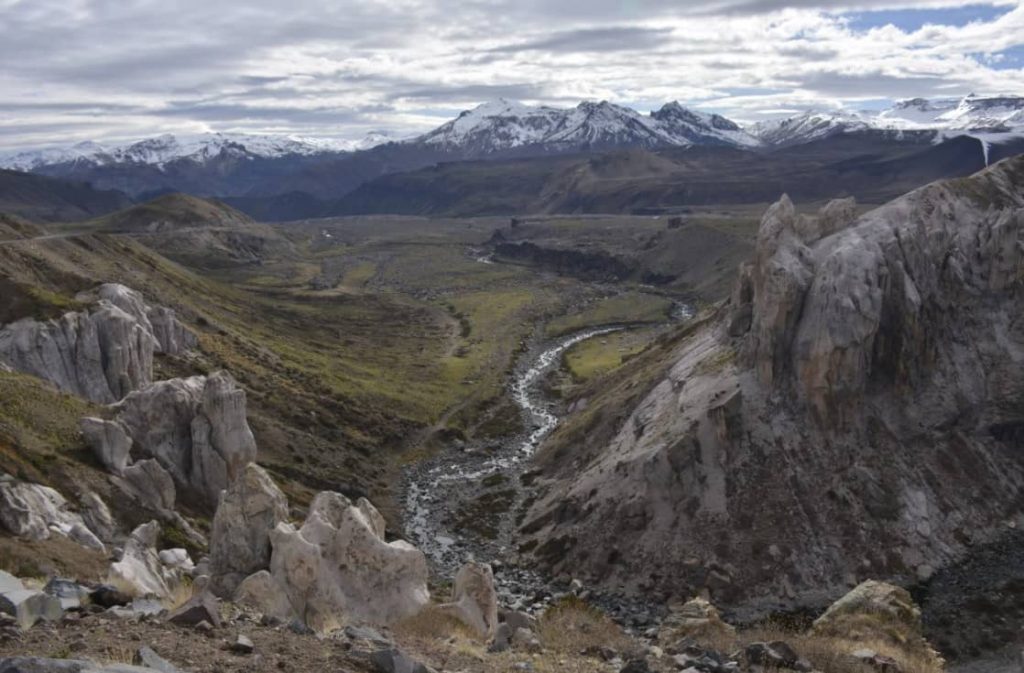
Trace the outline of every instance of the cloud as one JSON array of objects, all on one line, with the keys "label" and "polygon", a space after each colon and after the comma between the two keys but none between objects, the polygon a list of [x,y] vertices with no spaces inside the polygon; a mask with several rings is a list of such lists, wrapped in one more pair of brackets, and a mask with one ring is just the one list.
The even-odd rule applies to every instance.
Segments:
[{"label": "cloud", "polygon": [[[428,130],[453,113],[497,96],[563,107],[590,98],[653,107],[673,98],[744,120],[784,110],[859,104],[880,99],[987,92],[1024,93],[1024,10],[1016,0],[985,3],[1001,9],[977,13],[979,20],[965,21],[961,3],[925,0],[702,0],[684,3],[672,0],[365,0],[332,4],[321,0],[291,0],[285,9],[275,0],[179,0],[173,3],[154,0],[0,0],[0,63],[0,149],[90,139],[124,139],[161,133],[242,130],[357,138],[370,130],[388,129],[400,135]],[[899,10],[900,26],[891,24],[882,10]]]}]

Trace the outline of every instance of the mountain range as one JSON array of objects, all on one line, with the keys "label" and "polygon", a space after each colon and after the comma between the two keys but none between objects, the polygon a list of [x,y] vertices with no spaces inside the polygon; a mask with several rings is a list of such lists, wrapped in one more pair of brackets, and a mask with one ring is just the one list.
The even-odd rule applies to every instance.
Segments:
[{"label": "mountain range", "polygon": [[[213,134],[184,138],[167,135],[118,146],[88,142],[0,156],[0,167],[39,175],[87,183],[101,190],[117,190],[138,201],[173,191],[222,198],[260,220],[287,220],[355,212],[411,212],[406,208],[391,211],[391,199],[354,206],[365,201],[359,190],[381,196],[378,180],[394,185],[394,176],[421,170],[437,170],[453,162],[477,161],[504,162],[534,173],[536,167],[521,160],[638,150],[659,153],[700,149],[720,154],[737,151],[761,155],[839,137],[869,137],[875,162],[903,154],[906,147],[934,146],[965,136],[974,139],[984,166],[1024,140],[1024,96],[968,96],[961,99],[910,99],[878,111],[821,110],[744,126],[719,115],[695,111],[673,101],[646,115],[610,102],[584,102],[572,108],[536,107],[501,99],[478,106],[424,134],[396,140],[378,132],[356,142],[280,136]],[[473,212],[504,212],[502,204],[484,199]],[[834,161],[857,161],[846,141]],[[672,155],[671,161],[688,159],[685,155]],[[401,192],[399,201],[408,201],[408,194]]]}]

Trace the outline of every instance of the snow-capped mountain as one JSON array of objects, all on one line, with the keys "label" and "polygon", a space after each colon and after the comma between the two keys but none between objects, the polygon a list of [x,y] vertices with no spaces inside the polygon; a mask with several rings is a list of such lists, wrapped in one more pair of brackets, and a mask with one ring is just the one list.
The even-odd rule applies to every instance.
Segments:
[{"label": "snow-capped mountain", "polygon": [[917,98],[900,101],[889,108],[875,111],[811,111],[789,118],[757,123],[748,130],[767,146],[783,146],[808,142],[843,133],[873,130],[900,132],[932,132],[936,141],[963,135],[977,137],[985,142],[1002,142],[1024,137],[1024,96],[977,96],[972,94],[963,98],[926,99]]},{"label": "snow-capped mountain", "polygon": [[573,108],[563,109],[543,106],[535,107],[500,99],[462,113],[455,119],[428,133],[406,142],[467,154],[484,155],[531,147],[559,151],[631,147],[687,146],[693,144],[718,144],[753,146],[758,142],[734,123],[720,116],[693,112],[676,102],[670,103],[646,116],[634,110],[607,102],[584,102]]},{"label": "snow-capped mountain", "polygon": [[360,141],[308,138],[293,136],[280,136],[245,134],[213,133],[196,136],[182,137],[167,134],[124,145],[105,145],[90,141],[63,148],[57,147],[14,153],[0,158],[0,167],[16,170],[30,171],[41,167],[70,163],[85,163],[101,166],[120,164],[142,164],[161,167],[173,161],[186,160],[202,163],[217,157],[256,158],[276,158],[290,156],[309,156],[366,149],[390,140],[387,136],[378,133],[372,134]]},{"label": "snow-capped mountain", "polygon": [[777,120],[759,122],[750,127],[750,133],[765,145],[778,147],[809,142],[848,132],[863,131],[872,128],[871,121],[855,113],[840,111],[809,111],[793,117]]}]

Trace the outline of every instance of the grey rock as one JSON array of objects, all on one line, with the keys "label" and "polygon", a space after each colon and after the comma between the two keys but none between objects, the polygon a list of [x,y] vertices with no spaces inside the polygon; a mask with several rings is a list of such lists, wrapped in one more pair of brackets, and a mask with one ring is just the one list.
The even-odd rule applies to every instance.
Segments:
[{"label": "grey rock", "polygon": [[488,639],[494,635],[498,622],[498,602],[492,569],[489,565],[471,561],[462,566],[455,577],[451,602],[440,606],[441,610],[456,617],[483,638]]},{"label": "grey rock", "polygon": [[508,622],[499,623],[488,649],[489,652],[496,653],[502,652],[510,649],[515,630]]},{"label": "grey rock", "polygon": [[0,658],[0,673],[83,673],[95,667],[91,662],[68,659],[54,659],[39,657],[20,656],[14,657]]},{"label": "grey rock", "polygon": [[114,421],[109,421],[93,417],[86,417],[81,419],[80,426],[87,445],[91,448],[99,461],[109,471],[118,475],[122,474],[130,459],[131,440],[121,425]]},{"label": "grey rock", "polygon": [[0,594],[0,611],[14,617],[21,629],[28,629],[40,621],[57,621],[61,619],[64,613],[59,599],[41,591],[26,589],[8,591]]},{"label": "grey rock", "polygon": [[161,563],[156,550],[161,528],[158,522],[152,521],[137,527],[131,534],[125,544],[124,552],[120,560],[111,564],[108,574],[111,580],[131,589],[136,596],[153,595],[159,597],[169,596],[174,586],[180,583],[184,576],[183,572],[167,568]]},{"label": "grey rock", "polygon": [[84,601],[87,601],[89,596],[89,590],[70,579],[55,578],[51,578],[44,587],[43,591],[48,594],[57,598],[63,610],[76,610],[82,607]]},{"label": "grey rock", "polygon": [[132,661],[135,665],[158,671],[161,673],[182,673],[177,667],[159,655],[150,646],[143,646],[137,650]]},{"label": "grey rock", "polygon": [[57,533],[74,540],[83,546],[103,551],[105,546],[86,526],[81,516],[71,510],[65,498],[58,492],[50,487],[17,480],[4,474],[0,479],[0,523],[14,535],[32,540],[44,540]]},{"label": "grey rock", "polygon": [[152,377],[152,356],[156,341],[152,334],[133,317],[108,302],[101,302],[92,312],[70,312],[58,319],[41,322],[31,319],[24,319],[0,329],[0,358],[14,369],[49,381],[62,391],[75,394],[97,403],[112,403],[148,383]]},{"label": "grey rock", "polygon": [[[404,541],[387,542],[384,538],[384,519],[368,500],[362,498],[354,504],[340,494],[324,491],[314,498],[301,529],[280,522],[271,534],[272,551],[269,578],[262,571],[246,579],[239,588],[248,590],[250,581],[260,579],[259,591],[253,591],[249,597],[267,596],[266,604],[250,604],[261,612],[284,620],[302,616],[307,625],[320,631],[335,623],[337,615],[344,615],[348,622],[387,625],[418,613],[429,601],[426,559],[422,552]],[[287,606],[285,614],[276,612]]]},{"label": "grey rock", "polygon": [[5,571],[0,570],[0,594],[8,591],[21,590],[25,588],[23,582],[15,576]]},{"label": "grey rock", "polygon": [[271,556],[270,534],[278,524],[288,520],[288,500],[267,473],[254,463],[249,463],[239,478],[222,494],[213,522],[210,541],[210,561],[211,589],[219,596],[230,597],[247,576],[269,567]]},{"label": "grey rock", "polygon": [[107,544],[111,543],[120,536],[119,527],[106,504],[98,494],[88,490],[81,498],[81,516],[84,523],[89,530],[95,533],[98,539]]},{"label": "grey rock", "polygon": [[250,654],[255,651],[255,647],[252,641],[246,635],[239,634],[231,645],[230,647],[231,651],[237,654]]},{"label": "grey rock", "polygon": [[130,606],[130,610],[137,615],[144,617],[155,617],[166,614],[168,611],[163,602],[157,599],[141,597],[132,599]]},{"label": "grey rock", "polygon": [[507,623],[513,629],[524,628],[534,630],[537,624],[536,618],[525,612],[514,610],[499,610],[499,622]]},{"label": "grey rock", "polygon": [[[524,539],[546,572],[596,577],[628,593],[657,592],[687,596],[706,589],[715,601],[754,614],[808,602],[822,603],[847,591],[846,578],[871,573],[884,580],[926,565],[936,572],[1002,532],[1024,491],[1024,464],[1013,451],[1019,443],[1020,413],[1008,400],[1023,399],[1024,335],[1016,319],[1024,310],[1020,270],[1024,264],[1024,159],[1015,156],[969,178],[932,184],[851,220],[852,204],[832,204],[809,223],[786,198],[769,208],[762,221],[753,262],[743,270],[733,301],[678,343],[665,374],[643,384],[646,392],[619,424],[601,428],[584,443],[554,435],[537,460],[549,482],[524,519]],[[779,560],[750,553],[750,527],[756,528],[760,540],[777,545]],[[621,414],[610,400],[591,399],[592,414]],[[864,549],[864,554],[837,554],[836,549]],[[870,540],[888,540],[885,549],[873,548]]]},{"label": "grey rock", "polygon": [[131,394],[114,408],[117,422],[132,440],[132,458],[136,460],[153,459],[169,473],[179,490],[196,494],[210,507],[217,505],[220,492],[229,486],[256,457],[256,443],[246,419],[245,393],[226,372],[218,372],[208,377],[194,377],[157,382]]}]

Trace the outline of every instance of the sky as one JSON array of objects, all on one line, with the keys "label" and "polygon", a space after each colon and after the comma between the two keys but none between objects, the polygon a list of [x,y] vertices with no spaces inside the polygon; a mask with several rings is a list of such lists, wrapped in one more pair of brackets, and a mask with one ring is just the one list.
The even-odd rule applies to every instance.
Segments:
[{"label": "sky", "polygon": [[288,0],[0,0],[0,149],[18,149],[90,140],[114,142],[170,133],[195,134],[211,131],[284,134],[354,140],[376,131],[402,137],[429,130],[462,111],[497,97],[567,108],[585,100],[607,100],[645,111],[672,100],[747,122],[813,109],[877,107],[909,97],[959,97],[971,92],[1024,94],[1024,0],[971,3],[877,0],[779,2],[769,0]]}]

